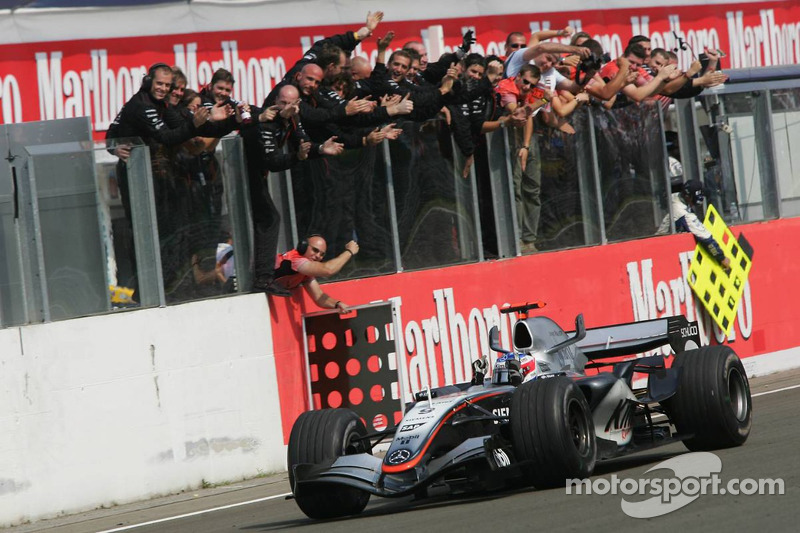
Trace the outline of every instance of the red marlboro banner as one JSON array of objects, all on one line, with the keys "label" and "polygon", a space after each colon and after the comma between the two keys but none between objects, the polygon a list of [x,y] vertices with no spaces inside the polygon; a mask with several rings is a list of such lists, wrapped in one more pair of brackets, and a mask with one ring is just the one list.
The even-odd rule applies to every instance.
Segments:
[{"label": "red marlboro banner", "polygon": [[[313,41],[321,37],[358,28],[338,26],[315,26],[294,28],[182,34],[95,40],[82,40],[0,45],[0,122],[7,123],[91,115],[96,137],[100,138],[120,108],[138,88],[149,65],[164,62],[180,66],[188,76],[190,88],[198,88],[208,83],[214,70],[223,67],[231,71],[237,80],[233,97],[258,104]],[[722,62],[723,69],[800,63],[800,4],[793,2],[752,3],[618,9],[556,13],[533,13],[439,20],[383,21],[378,33],[394,29],[398,46],[409,40],[426,40],[432,60],[461,43],[461,33],[469,28],[475,29],[477,40],[473,51],[489,54],[502,54],[506,35],[510,32],[564,27],[569,24],[596,37],[613,57],[620,55],[630,37],[639,33],[651,36],[653,47],[678,48],[681,64],[685,66],[706,47],[723,49],[728,55]],[[356,53],[375,60],[375,37],[360,45]],[[675,34],[687,45],[681,50]]]}]

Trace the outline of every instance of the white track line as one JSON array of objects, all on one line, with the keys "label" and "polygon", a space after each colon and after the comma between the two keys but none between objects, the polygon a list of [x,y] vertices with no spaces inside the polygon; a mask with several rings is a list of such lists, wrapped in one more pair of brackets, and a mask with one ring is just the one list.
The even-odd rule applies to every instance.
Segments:
[{"label": "white track line", "polygon": [[[113,533],[137,528],[160,523],[176,520],[198,515],[237,507],[265,501],[278,498],[284,498],[291,495],[291,493],[286,493],[248,501],[194,512],[132,525],[101,531],[96,533]],[[756,397],[794,389],[800,388],[800,384],[779,389],[752,394],[752,397]],[[655,415],[654,418],[663,415]]]},{"label": "white track line", "polygon": [[284,498],[291,495],[291,493],[285,493],[257,499],[213,508],[175,516],[150,521],[102,531],[96,533],[113,533],[132,529],[189,517],[217,511],[228,509],[279,498]]},{"label": "white track line", "polygon": [[793,385],[795,386],[784,387],[784,388],[768,391],[758,393],[750,395],[753,397],[756,397],[775,393],[794,389],[799,388],[800,388],[800,385]]}]

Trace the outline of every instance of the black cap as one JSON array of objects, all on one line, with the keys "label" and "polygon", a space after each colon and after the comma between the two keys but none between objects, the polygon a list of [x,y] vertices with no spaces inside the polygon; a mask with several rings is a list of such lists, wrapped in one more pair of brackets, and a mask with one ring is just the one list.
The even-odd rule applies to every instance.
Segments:
[{"label": "black cap", "polygon": [[703,185],[699,180],[693,179],[684,183],[683,188],[683,195],[689,202],[695,205],[701,204],[705,198],[705,190]]}]

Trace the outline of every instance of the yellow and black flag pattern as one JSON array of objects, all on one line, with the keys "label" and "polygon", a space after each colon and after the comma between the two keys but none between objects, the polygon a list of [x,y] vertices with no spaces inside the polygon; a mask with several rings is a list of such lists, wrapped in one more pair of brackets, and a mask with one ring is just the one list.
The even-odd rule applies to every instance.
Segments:
[{"label": "yellow and black flag pattern", "polygon": [[688,273],[688,282],[708,312],[720,328],[727,335],[732,327],[752,264],[753,250],[749,243],[742,234],[736,238],[713,206],[709,204],[704,223],[725,254],[730,260],[730,270],[726,271],[708,252],[701,244],[697,245]]}]

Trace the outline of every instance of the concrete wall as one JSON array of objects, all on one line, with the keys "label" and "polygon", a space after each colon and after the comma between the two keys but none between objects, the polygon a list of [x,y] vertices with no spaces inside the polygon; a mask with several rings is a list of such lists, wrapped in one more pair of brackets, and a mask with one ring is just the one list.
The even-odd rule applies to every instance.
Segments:
[{"label": "concrete wall", "polygon": [[219,482],[286,468],[268,305],[263,295],[248,295],[169,307],[0,330],[0,525],[149,497],[200,485],[202,481]]}]

